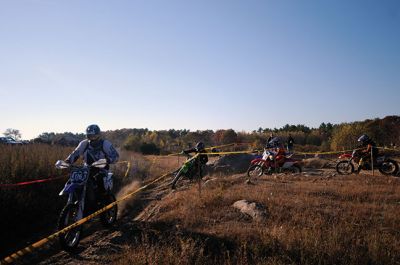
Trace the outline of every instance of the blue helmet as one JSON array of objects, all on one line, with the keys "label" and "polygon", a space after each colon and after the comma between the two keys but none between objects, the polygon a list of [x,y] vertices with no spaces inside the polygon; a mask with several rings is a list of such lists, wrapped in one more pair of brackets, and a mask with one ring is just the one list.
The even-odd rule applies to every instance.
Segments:
[{"label": "blue helmet", "polygon": [[101,131],[98,125],[94,124],[90,125],[86,128],[86,135],[89,140],[95,140],[99,138]]}]

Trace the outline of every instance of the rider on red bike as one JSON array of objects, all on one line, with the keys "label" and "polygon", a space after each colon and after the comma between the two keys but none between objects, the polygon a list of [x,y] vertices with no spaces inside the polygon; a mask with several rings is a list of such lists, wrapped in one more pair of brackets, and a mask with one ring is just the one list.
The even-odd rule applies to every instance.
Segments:
[{"label": "rider on red bike", "polygon": [[359,166],[357,172],[358,174],[364,166],[371,164],[371,153],[372,155],[373,162],[376,163],[376,158],[378,154],[378,150],[376,147],[376,143],[371,139],[370,139],[368,135],[364,134],[359,137],[358,142],[362,143],[359,147],[364,148],[361,152],[361,158],[359,162]]},{"label": "rider on red bike", "polygon": [[276,164],[280,167],[284,164],[285,160],[286,156],[285,158],[286,151],[283,144],[282,143],[278,137],[273,137],[267,144],[267,148],[273,149],[274,153],[275,153],[275,157],[274,157]]}]

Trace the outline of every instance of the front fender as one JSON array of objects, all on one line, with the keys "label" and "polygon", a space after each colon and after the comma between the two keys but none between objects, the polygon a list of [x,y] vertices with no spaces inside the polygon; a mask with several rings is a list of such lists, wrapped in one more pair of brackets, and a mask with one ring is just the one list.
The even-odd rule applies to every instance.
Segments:
[{"label": "front fender", "polygon": [[256,164],[260,162],[264,162],[266,161],[260,158],[256,158],[258,159],[253,159],[251,162],[251,164]]},{"label": "front fender", "polygon": [[339,159],[348,159],[352,157],[352,155],[350,154],[343,154],[339,156]]},{"label": "front fender", "polygon": [[66,184],[63,189],[59,194],[59,196],[65,195],[68,194],[72,193],[76,190],[75,189],[80,185],[76,183],[66,183]]}]

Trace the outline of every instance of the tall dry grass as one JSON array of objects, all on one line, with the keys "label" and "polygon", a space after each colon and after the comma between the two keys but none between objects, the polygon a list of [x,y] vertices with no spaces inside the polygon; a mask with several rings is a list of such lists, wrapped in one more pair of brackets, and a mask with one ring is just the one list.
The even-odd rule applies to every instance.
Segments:
[{"label": "tall dry grass", "polygon": [[[10,187],[0,187],[0,239],[0,247],[2,256],[16,247],[22,247],[31,236],[34,237],[39,231],[44,230],[48,227],[53,226],[57,219],[57,214],[63,203],[63,199],[59,198],[58,193],[63,185],[63,179],[50,182],[34,184],[28,186]],[[52,177],[58,177],[64,175],[64,172],[57,171],[54,166],[56,160],[64,158],[72,150],[67,148],[35,144],[36,145],[13,146],[0,145],[0,184],[21,182]]]},{"label": "tall dry grass", "polygon": [[[275,264],[399,264],[400,258],[400,180],[392,177],[360,175],[356,176],[331,178],[291,176],[274,178],[257,182],[256,185],[244,185],[242,179],[221,179],[203,190],[200,196],[196,187],[176,193],[167,197],[159,204],[160,208],[157,217],[152,219],[154,223],[170,224],[177,228],[175,238],[166,237],[132,246],[131,250],[115,258],[118,264]],[[233,202],[243,199],[256,201],[265,205],[268,210],[268,219],[264,222],[255,222],[232,207]],[[189,233],[220,240],[220,253],[212,254],[206,252],[208,241],[195,236],[190,237],[181,235]],[[226,242],[232,242],[229,248]]]}]

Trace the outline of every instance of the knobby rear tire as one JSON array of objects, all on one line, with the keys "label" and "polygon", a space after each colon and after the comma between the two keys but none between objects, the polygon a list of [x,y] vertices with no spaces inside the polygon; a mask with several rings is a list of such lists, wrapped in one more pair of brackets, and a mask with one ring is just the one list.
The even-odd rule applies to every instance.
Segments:
[{"label": "knobby rear tire", "polygon": [[[379,169],[380,173],[382,173],[384,175],[389,175],[398,176],[399,166],[397,162],[391,159],[388,159],[383,162],[383,163]],[[385,164],[391,164],[391,165],[393,169],[390,171],[386,171],[381,167]]]},{"label": "knobby rear tire", "polygon": [[292,166],[293,170],[292,169],[292,173],[296,174],[300,174],[302,171],[302,169],[300,165],[295,164],[295,165]]},{"label": "knobby rear tire", "polygon": [[[100,218],[102,225],[107,228],[111,227],[116,221],[117,220],[118,208],[117,204],[116,203],[113,207],[106,211],[102,213],[101,212]],[[116,201],[116,199],[114,195],[110,193],[106,195],[106,199],[105,199],[103,207],[104,207]]]}]

